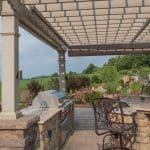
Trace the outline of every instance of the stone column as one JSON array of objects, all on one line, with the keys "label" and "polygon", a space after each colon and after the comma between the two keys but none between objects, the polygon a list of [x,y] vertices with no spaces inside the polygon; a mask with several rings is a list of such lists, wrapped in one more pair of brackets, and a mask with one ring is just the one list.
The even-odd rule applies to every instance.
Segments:
[{"label": "stone column", "polygon": [[150,148],[150,111],[138,110],[140,111],[137,111],[136,119],[137,127],[137,135],[136,140],[133,146],[133,150],[149,150]]},{"label": "stone column", "polygon": [[16,119],[22,114],[17,111],[18,109],[18,69],[19,47],[19,24],[17,18],[16,18],[14,13],[7,1],[3,1],[2,6],[2,14],[1,12],[2,20],[2,66],[2,111],[0,115],[0,119],[5,119],[7,120],[12,119]]},{"label": "stone column", "polygon": [[66,83],[65,74],[66,74],[65,71],[66,73],[65,66],[65,53],[66,52],[62,51],[57,52],[59,53],[59,90],[65,92],[66,92]]}]

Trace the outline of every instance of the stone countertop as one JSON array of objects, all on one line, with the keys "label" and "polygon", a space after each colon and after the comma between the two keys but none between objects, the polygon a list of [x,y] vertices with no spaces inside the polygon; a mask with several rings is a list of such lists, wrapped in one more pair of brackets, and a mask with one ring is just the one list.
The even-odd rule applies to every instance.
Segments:
[{"label": "stone countertop", "polygon": [[125,115],[130,115],[137,112],[138,111],[147,112],[145,113],[150,114],[150,103],[144,103],[142,104],[129,104],[129,107],[124,107],[123,110]]},{"label": "stone countertop", "polygon": [[[39,124],[43,124],[44,123],[50,119],[54,116],[61,111],[61,109],[55,108],[48,108],[50,109],[43,110],[43,111],[35,109],[36,110],[29,111],[25,112],[27,111],[22,111],[23,116],[15,120],[0,120],[0,129],[6,129],[15,130],[13,129],[23,130],[28,128],[33,125],[37,123]],[[26,110],[28,110],[27,108]]]},{"label": "stone countertop", "polygon": [[33,125],[34,124],[36,124],[39,120],[39,116],[37,115],[26,115],[24,116],[23,116],[15,120],[0,120],[0,129],[18,129],[18,130],[22,129],[26,129]]},{"label": "stone countertop", "polygon": [[42,124],[49,120],[50,119],[54,116],[59,112],[62,110],[59,108],[49,108],[43,109],[39,108],[35,108],[32,106],[26,108],[22,110],[21,109],[22,114],[26,116],[27,115],[34,115],[32,114],[39,116],[40,119],[39,120],[38,124]]},{"label": "stone countertop", "polygon": [[44,123],[55,116],[55,115],[61,111],[61,109],[57,108],[50,108],[46,110],[41,113],[39,122],[37,123],[39,124],[43,124]]},{"label": "stone countertop", "polygon": [[137,111],[143,111],[150,112],[150,103],[144,103],[142,104],[131,104],[130,107]]}]

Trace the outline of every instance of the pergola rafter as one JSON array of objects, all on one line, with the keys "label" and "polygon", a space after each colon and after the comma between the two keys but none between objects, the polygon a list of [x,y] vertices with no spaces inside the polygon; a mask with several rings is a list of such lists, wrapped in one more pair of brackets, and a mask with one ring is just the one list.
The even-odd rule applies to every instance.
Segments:
[{"label": "pergola rafter", "polygon": [[135,36],[132,40],[131,43],[133,43],[140,35],[150,23],[150,19],[148,19],[143,26]]}]

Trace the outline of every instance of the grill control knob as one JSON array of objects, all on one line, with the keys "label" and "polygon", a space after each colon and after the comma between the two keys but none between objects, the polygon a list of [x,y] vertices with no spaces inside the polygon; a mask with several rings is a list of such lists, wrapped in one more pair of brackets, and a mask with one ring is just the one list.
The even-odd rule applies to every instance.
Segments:
[{"label": "grill control knob", "polygon": [[48,108],[48,106],[46,102],[44,100],[41,104],[41,108]]}]

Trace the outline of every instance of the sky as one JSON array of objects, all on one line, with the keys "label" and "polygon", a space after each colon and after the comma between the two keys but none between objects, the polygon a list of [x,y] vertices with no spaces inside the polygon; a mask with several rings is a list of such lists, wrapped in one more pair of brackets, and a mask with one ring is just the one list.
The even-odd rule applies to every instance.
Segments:
[{"label": "sky", "polygon": [[[21,35],[19,39],[19,69],[23,71],[23,78],[29,78],[46,75],[50,75],[56,72],[58,72],[58,56],[57,51],[48,46],[44,43],[39,40],[23,29],[21,27],[19,30],[20,35]],[[107,62],[109,58],[112,58],[109,56],[100,56],[80,57],[68,57],[66,54],[66,70],[67,72],[71,71],[75,71],[76,72],[81,73],[83,69],[84,69],[91,63],[92,63],[100,67],[101,66]],[[0,60],[1,60],[1,55],[2,50],[1,43],[1,36],[0,39]],[[1,78],[1,61],[0,62],[0,80]],[[1,17],[0,20],[0,33],[2,29],[1,24]]]}]

